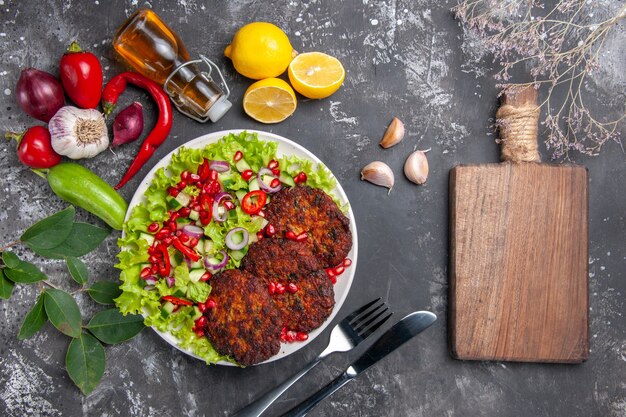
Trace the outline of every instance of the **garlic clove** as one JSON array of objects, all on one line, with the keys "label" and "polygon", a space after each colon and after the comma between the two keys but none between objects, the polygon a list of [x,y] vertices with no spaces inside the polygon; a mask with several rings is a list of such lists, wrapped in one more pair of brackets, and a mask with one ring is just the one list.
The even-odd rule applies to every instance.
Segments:
[{"label": "garlic clove", "polygon": [[365,180],[374,184],[377,185],[389,188],[389,193],[393,187],[394,183],[394,175],[390,167],[386,164],[380,161],[375,161],[370,163],[363,168],[361,172],[361,180]]},{"label": "garlic clove", "polygon": [[405,162],[404,167],[404,172],[406,177],[412,182],[416,184],[421,185],[425,183],[427,179],[429,172],[429,168],[428,161],[425,154],[426,152],[430,151],[430,148],[424,151],[419,150],[411,153]]},{"label": "garlic clove", "polygon": [[388,148],[397,144],[403,139],[405,134],[405,130],[403,122],[396,117],[394,117],[392,121],[389,125],[383,137],[380,142],[380,145],[384,148]]}]

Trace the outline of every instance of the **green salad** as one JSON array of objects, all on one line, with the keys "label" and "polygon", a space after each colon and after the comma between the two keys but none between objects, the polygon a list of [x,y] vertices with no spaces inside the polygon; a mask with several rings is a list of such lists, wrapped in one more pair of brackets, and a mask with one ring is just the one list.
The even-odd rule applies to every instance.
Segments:
[{"label": "green salad", "polygon": [[293,156],[277,156],[277,143],[260,140],[256,134],[244,132],[238,134],[230,134],[200,149],[181,148],[173,155],[168,166],[157,170],[140,204],[133,207],[130,216],[124,225],[124,236],[117,241],[121,250],[118,255],[122,293],[115,301],[122,314],[144,314],[146,325],[175,336],[181,348],[188,349],[208,363],[231,359],[216,352],[202,331],[204,317],[201,312],[211,307],[210,276],[224,269],[238,268],[250,245],[264,236],[266,223],[262,209],[270,200],[273,192],[302,183],[329,193],[335,188],[336,182],[330,171],[320,164]]}]

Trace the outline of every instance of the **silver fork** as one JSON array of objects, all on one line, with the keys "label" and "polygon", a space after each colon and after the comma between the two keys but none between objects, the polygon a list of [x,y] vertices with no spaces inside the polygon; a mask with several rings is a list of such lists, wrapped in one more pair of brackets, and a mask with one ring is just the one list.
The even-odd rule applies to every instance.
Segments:
[{"label": "silver fork", "polygon": [[390,309],[378,298],[364,305],[346,317],[333,328],[328,345],[317,357],[300,371],[292,376],[281,384],[237,412],[233,417],[258,417],[284,392],[292,385],[327,356],[335,352],[346,352],[358,345],[380,327],[393,313],[384,314]]}]

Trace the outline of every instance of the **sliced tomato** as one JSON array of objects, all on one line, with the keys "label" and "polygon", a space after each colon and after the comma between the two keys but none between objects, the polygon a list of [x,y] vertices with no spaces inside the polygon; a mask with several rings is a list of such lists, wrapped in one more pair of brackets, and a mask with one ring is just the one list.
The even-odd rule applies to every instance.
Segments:
[{"label": "sliced tomato", "polygon": [[257,214],[261,211],[265,204],[267,200],[267,196],[265,192],[261,190],[257,190],[246,193],[242,200],[242,209],[245,213],[250,214]]}]

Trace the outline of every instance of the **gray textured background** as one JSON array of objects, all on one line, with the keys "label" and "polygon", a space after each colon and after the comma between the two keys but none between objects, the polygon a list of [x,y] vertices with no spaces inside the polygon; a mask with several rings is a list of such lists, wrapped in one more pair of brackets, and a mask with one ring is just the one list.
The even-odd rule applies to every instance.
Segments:
[{"label": "gray textured background", "polygon": [[[360,257],[353,287],[338,318],[372,297],[382,296],[400,317],[413,310],[430,309],[440,316],[436,325],[321,404],[311,415],[410,416],[626,416],[626,320],[624,316],[625,271],[625,154],[617,143],[609,143],[599,158],[574,156],[574,161],[590,168],[590,361],[580,365],[461,362],[451,359],[447,351],[447,183],[449,169],[459,163],[497,162],[499,153],[487,126],[497,106],[491,59],[481,52],[453,18],[448,4],[433,0],[291,1],[270,3],[243,0],[207,2],[192,0],[164,1],[0,1],[0,131],[20,130],[35,123],[19,111],[12,92],[20,70],[30,65],[56,74],[59,58],[72,39],[101,56],[107,79],[122,69],[112,54],[110,43],[113,32],[136,7],[150,5],[181,35],[192,55],[202,52],[222,65],[233,92],[234,108],[216,124],[199,125],[176,112],[172,134],[133,182],[121,190],[128,201],[140,179],[158,159],[186,141],[208,132],[231,128],[264,129],[292,139],[318,155],[336,175],[350,198],[359,230]],[[10,301],[0,301],[0,415],[83,416],[226,416],[281,381],[322,350],[326,341],[321,338],[287,358],[270,364],[243,369],[209,366],[177,352],[148,329],[128,343],[106,348],[107,368],[100,386],[88,397],[83,397],[65,374],[64,359],[69,340],[48,325],[31,340],[18,341],[16,336],[23,317],[36,298],[36,287],[17,286]],[[236,74],[221,52],[239,26],[254,20],[270,20],[285,29],[297,51],[323,51],[340,58],[348,73],[341,91],[322,101],[301,100],[294,116],[281,124],[265,127],[244,116],[239,100],[250,82]],[[13,241],[32,222],[66,206],[50,192],[45,182],[18,163],[13,144],[5,143],[0,150],[0,188],[4,193],[0,222],[1,244]],[[587,88],[604,101],[624,105],[625,77],[624,24],[609,37],[603,56],[604,69],[592,75]],[[280,414],[335,377],[357,353],[329,358],[271,408],[269,415]],[[105,152],[83,163],[111,183],[116,183],[136,152],[139,142],[113,153]],[[118,279],[113,265],[117,251],[115,233],[95,252],[86,256],[93,280]],[[431,175],[425,187],[412,186],[401,173],[404,159],[412,150],[429,148]],[[384,189],[359,181],[360,168],[376,158],[386,161],[396,173],[396,185],[389,197]],[[405,122],[407,138],[395,148],[383,151],[377,144],[393,115]],[[31,257],[30,251],[17,249],[27,259],[33,258],[59,287],[76,289],[62,264]],[[138,97],[145,105],[147,115],[155,112],[147,97],[133,89],[122,97],[126,104]],[[99,308],[87,298],[78,299],[86,318]],[[81,211],[78,217],[96,224],[99,220]],[[613,109],[613,117],[624,109]]]}]

